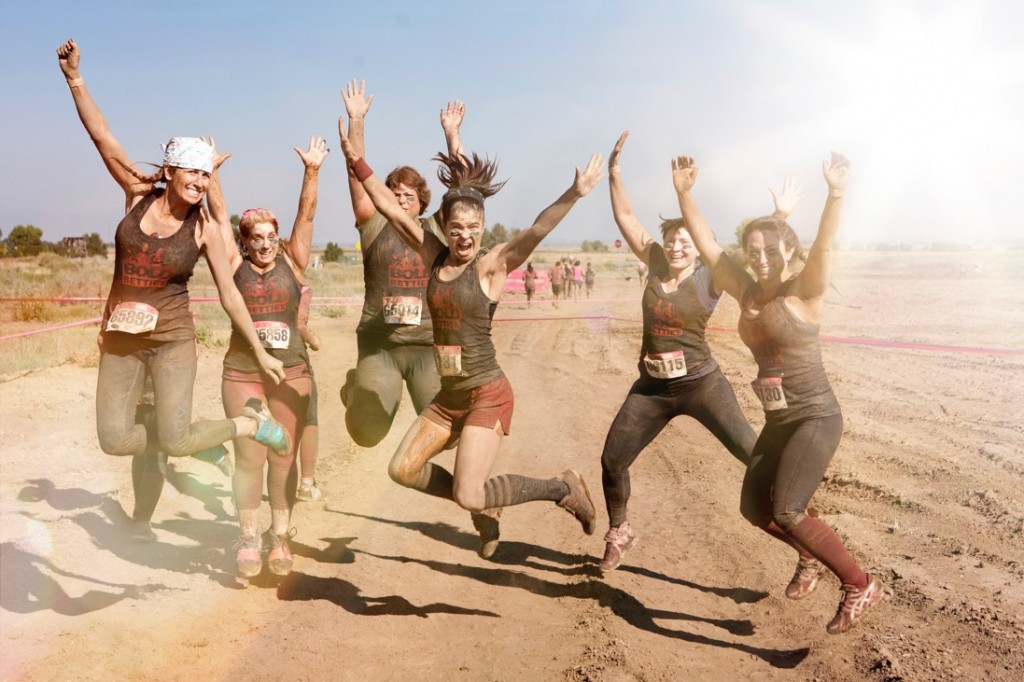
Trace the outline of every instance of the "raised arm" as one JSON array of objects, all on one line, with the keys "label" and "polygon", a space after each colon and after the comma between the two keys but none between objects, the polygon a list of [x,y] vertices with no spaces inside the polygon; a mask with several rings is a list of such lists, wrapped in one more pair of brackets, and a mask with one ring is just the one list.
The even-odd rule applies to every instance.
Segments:
[{"label": "raised arm", "polygon": [[692,195],[692,190],[698,174],[698,168],[692,157],[680,156],[672,160],[672,177],[680,208],[686,227],[706,266],[710,268],[715,288],[719,291],[724,291],[738,299],[751,279],[743,270],[730,259],[715,239],[714,235],[703,216]]},{"label": "raised arm", "polygon": [[626,188],[622,179],[619,161],[624,144],[629,134],[627,130],[620,135],[609,158],[608,167],[609,185],[613,215],[623,237],[636,256],[645,264],[649,264],[649,250],[654,241],[634,214]]},{"label": "raised arm", "polygon": [[795,209],[797,205],[805,196],[802,184],[799,184],[788,175],[785,175],[781,191],[777,192],[774,188],[768,188],[772,197],[774,208],[773,217],[781,218],[785,220]]},{"label": "raised arm", "polygon": [[823,173],[829,189],[816,237],[808,253],[807,261],[798,279],[797,290],[793,293],[804,300],[818,298],[824,295],[829,283],[834,239],[840,223],[843,200],[849,178],[850,168],[849,160],[843,155],[833,151],[831,155],[831,161],[823,161]]},{"label": "raised arm", "polygon": [[219,168],[232,154],[221,155],[217,152],[214,137],[207,138],[200,138],[210,144],[213,149],[213,171],[207,191],[206,198],[212,223],[210,229],[215,229],[220,235],[232,272],[236,271],[243,259],[231,225],[219,175]]},{"label": "raised arm", "polygon": [[488,255],[488,259],[493,265],[489,270],[503,270],[506,274],[516,269],[526,261],[539,244],[561,221],[568,213],[579,199],[587,195],[604,176],[602,154],[596,153],[591,156],[585,170],[576,167],[574,182],[559,198],[540,213],[532,226],[519,232],[509,242],[497,245]]},{"label": "raised arm", "polygon": [[440,120],[445,136],[449,156],[456,157],[465,157],[460,135],[460,128],[464,117],[465,109],[464,103],[458,100],[448,102],[446,107],[440,110]]},{"label": "raised arm", "polygon": [[132,205],[135,199],[153,190],[153,184],[144,182],[132,175],[128,170],[132,164],[130,159],[118,141],[113,135],[105,118],[86,88],[80,72],[80,52],[74,40],[69,40],[57,48],[58,62],[74,100],[79,117],[93,142],[110,174],[126,194],[126,212]]},{"label": "raised arm", "polygon": [[[364,139],[365,117],[371,106],[374,96],[366,96],[365,81],[351,80],[341,91],[349,121],[348,137],[359,158],[365,158],[365,143]],[[361,184],[352,173],[348,173],[348,180],[350,196],[356,225],[361,226],[371,218],[376,210],[372,201]],[[343,125],[339,119],[339,128]]]},{"label": "raised arm", "polygon": [[338,127],[342,150],[348,163],[350,175],[359,183],[369,197],[373,205],[396,229],[403,240],[420,255],[424,262],[430,262],[442,246],[438,240],[426,240],[424,231],[418,219],[411,216],[403,210],[393,193],[380,179],[376,177],[366,162],[357,152],[353,144],[346,135],[343,118],[339,118]]},{"label": "raised arm", "polygon": [[323,137],[311,136],[308,149],[304,152],[298,147],[293,148],[304,164],[304,172],[297,213],[288,243],[287,252],[291,261],[300,274],[304,272],[308,264],[313,232],[313,223],[317,205],[318,191],[318,172],[329,151]]}]

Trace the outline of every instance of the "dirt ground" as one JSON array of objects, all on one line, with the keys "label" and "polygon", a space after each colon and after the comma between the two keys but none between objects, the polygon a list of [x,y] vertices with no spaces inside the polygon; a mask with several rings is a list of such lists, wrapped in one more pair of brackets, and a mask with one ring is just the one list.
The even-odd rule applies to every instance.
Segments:
[{"label": "dirt ground", "polygon": [[[502,544],[491,561],[479,559],[469,515],[456,506],[397,487],[386,475],[386,463],[412,416],[406,399],[388,438],[373,450],[353,446],[345,431],[338,389],[355,358],[354,317],[312,319],[325,347],[313,358],[320,388],[321,458],[318,475],[326,499],[295,509],[295,571],[279,581],[265,574],[250,582],[234,577],[235,524],[228,480],[212,465],[176,459],[153,523],[160,542],[137,546],[126,539],[132,499],[128,461],[101,454],[95,436],[95,368],[61,365],[0,384],[0,569],[0,680],[340,679],[345,680],[1024,680],[1024,297],[1020,252],[841,254],[822,327],[829,336],[1017,350],[1018,354],[898,349],[834,342],[824,344],[826,366],[843,408],[846,434],[813,503],[867,568],[892,588],[893,597],[847,634],[829,637],[824,628],[839,602],[838,582],[830,575],[806,601],[790,602],[781,594],[796,562],[792,551],[746,524],[737,511],[741,468],[710,435],[685,417],[670,424],[633,466],[630,517],[641,538],[620,569],[602,577],[597,568],[606,524],[598,461],[607,428],[637,372],[640,286],[608,275],[598,280],[595,299],[527,307],[518,296],[499,306],[494,334],[500,362],[516,390],[516,414],[496,469],[546,477],[571,466],[583,472],[599,508],[598,533],[588,538],[569,515],[547,502],[509,508],[502,518]],[[755,364],[733,331],[709,332],[711,346],[756,429],[764,421],[748,386]],[[203,350],[193,415],[220,417],[220,350]],[[736,304],[725,297],[710,325],[735,328]]]}]

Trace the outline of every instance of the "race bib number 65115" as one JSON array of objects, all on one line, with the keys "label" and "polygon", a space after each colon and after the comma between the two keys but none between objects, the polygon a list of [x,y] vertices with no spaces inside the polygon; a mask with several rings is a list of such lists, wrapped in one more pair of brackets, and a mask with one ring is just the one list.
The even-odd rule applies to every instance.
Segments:
[{"label": "race bib number 65115", "polygon": [[682,350],[655,354],[649,354],[644,357],[644,365],[649,375],[655,378],[666,379],[670,379],[685,376],[687,373],[684,354]]}]

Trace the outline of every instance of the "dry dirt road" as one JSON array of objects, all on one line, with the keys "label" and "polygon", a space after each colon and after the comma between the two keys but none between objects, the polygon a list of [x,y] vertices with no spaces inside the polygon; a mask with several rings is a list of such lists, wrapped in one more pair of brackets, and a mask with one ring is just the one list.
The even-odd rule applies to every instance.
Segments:
[{"label": "dry dirt road", "polygon": [[[565,512],[545,502],[505,510],[501,545],[491,561],[480,560],[469,515],[454,505],[401,489],[386,478],[386,462],[412,415],[405,403],[387,440],[374,450],[352,446],[344,430],[338,387],[355,356],[352,318],[313,318],[325,346],[314,358],[321,399],[321,481],[326,500],[296,507],[295,571],[283,580],[234,578],[232,544],[236,536],[228,481],[212,466],[193,460],[176,461],[154,519],[158,544],[133,546],[125,536],[132,501],[128,462],[101,454],[94,433],[95,369],[68,364],[0,384],[0,570],[0,680],[340,679],[345,680],[1024,680],[1024,356],[826,343],[824,358],[847,419],[843,444],[813,502],[868,568],[892,587],[894,597],[848,634],[830,637],[823,629],[839,601],[838,583],[830,576],[806,601],[790,602],[781,595],[795,562],[790,551],[747,525],[737,512],[741,468],[695,421],[676,419],[634,464],[630,517],[642,538],[620,569],[604,577],[596,570],[607,520],[600,491],[599,456],[607,428],[635,375],[639,336],[638,285],[606,278],[598,284],[602,299],[528,309],[514,297],[500,305],[494,334],[500,360],[516,391],[516,414],[496,469],[545,477],[572,465],[585,475],[599,508],[599,532],[588,538]],[[1011,254],[988,254],[981,272],[958,270],[956,254],[849,254],[842,257],[825,313],[825,334],[1015,350],[1024,347],[1024,279]],[[710,332],[713,349],[755,428],[763,422],[747,384],[755,366],[734,332]],[[218,417],[221,350],[204,349],[193,414]],[[711,325],[735,327],[736,304],[724,299]]]}]

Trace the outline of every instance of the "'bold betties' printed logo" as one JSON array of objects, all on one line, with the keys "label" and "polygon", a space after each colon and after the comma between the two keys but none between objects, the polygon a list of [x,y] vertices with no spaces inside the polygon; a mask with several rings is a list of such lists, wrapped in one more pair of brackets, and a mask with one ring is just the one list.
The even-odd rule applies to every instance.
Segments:
[{"label": "'bold betties' printed logo", "polygon": [[671,302],[663,299],[658,299],[651,308],[651,322],[650,331],[652,335],[665,337],[670,336],[681,336],[687,321],[680,313],[676,312]]},{"label": "'bold betties' printed logo", "polygon": [[125,257],[122,264],[122,275],[121,280],[124,285],[143,288],[162,288],[167,286],[171,277],[175,276],[175,270],[164,262],[166,250],[162,247],[150,252],[150,244],[143,243],[140,250]]},{"label": "'bold betties' printed logo", "polygon": [[460,328],[463,315],[463,309],[460,303],[452,300],[453,286],[449,283],[438,283],[430,293],[428,302],[434,329],[456,330]]},{"label": "'bold betties' printed logo", "polygon": [[760,325],[752,325],[746,333],[743,340],[749,347],[759,368],[759,376],[781,376],[783,365],[782,349],[767,336]]},{"label": "'bold betties' printed logo", "polygon": [[265,278],[261,277],[244,281],[240,289],[250,315],[262,315],[287,311],[289,295],[288,289],[278,285],[278,280],[271,275]]},{"label": "'bold betties' printed logo", "polygon": [[429,273],[419,254],[407,247],[400,253],[396,252],[391,255],[391,263],[386,267],[389,287],[407,289],[423,289],[428,285]]}]

